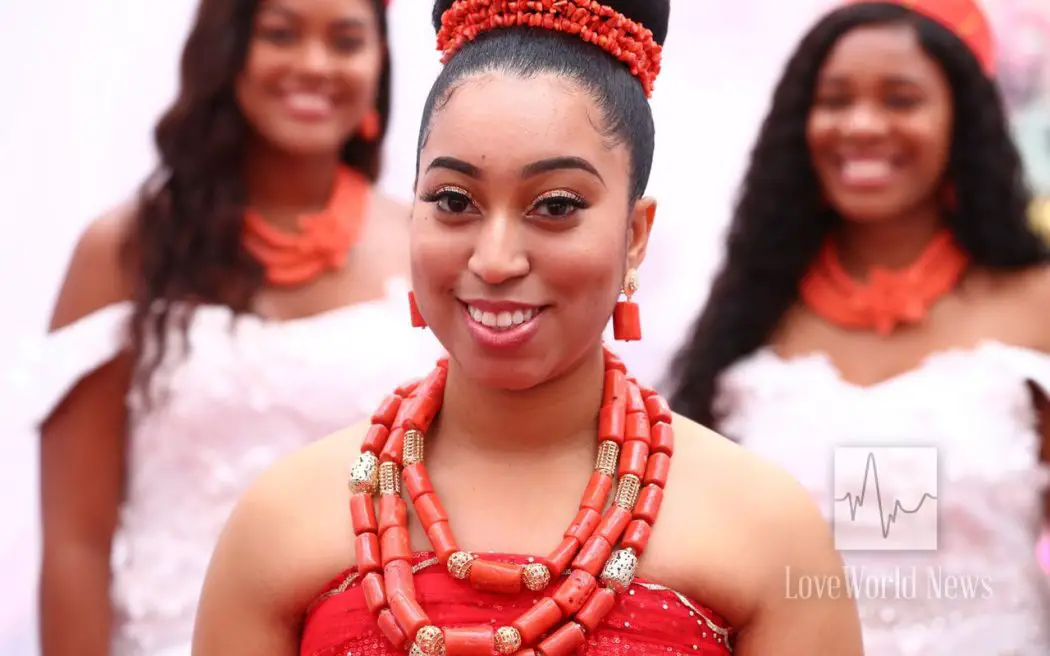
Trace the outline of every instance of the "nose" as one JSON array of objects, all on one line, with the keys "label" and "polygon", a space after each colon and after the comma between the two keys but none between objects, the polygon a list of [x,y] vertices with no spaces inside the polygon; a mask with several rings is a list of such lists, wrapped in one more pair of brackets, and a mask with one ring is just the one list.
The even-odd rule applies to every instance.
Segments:
[{"label": "nose", "polygon": [[509,218],[490,215],[480,224],[473,252],[468,262],[468,269],[481,280],[490,285],[499,285],[527,274],[530,268],[529,259],[523,247],[523,226]]},{"label": "nose", "polygon": [[850,109],[845,118],[844,131],[846,135],[859,137],[870,136],[881,136],[887,130],[887,122],[883,111],[867,103],[857,105]]},{"label": "nose", "polygon": [[299,49],[297,60],[297,65],[302,72],[310,73],[321,75],[327,71],[331,59],[329,50],[326,44],[317,39],[305,40]]}]

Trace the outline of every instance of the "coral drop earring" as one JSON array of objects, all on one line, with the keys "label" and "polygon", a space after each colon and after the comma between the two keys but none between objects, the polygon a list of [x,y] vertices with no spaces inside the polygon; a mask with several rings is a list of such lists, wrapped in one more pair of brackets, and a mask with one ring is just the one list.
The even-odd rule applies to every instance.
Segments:
[{"label": "coral drop earring", "polygon": [[616,303],[613,315],[614,336],[617,341],[639,341],[641,337],[641,328],[639,307],[631,299],[638,289],[637,276],[635,270],[631,268],[626,275],[622,293],[626,298]]},{"label": "coral drop earring", "polygon": [[408,298],[411,317],[411,326],[418,328],[425,328],[427,325],[419,310],[413,291],[408,291]]}]

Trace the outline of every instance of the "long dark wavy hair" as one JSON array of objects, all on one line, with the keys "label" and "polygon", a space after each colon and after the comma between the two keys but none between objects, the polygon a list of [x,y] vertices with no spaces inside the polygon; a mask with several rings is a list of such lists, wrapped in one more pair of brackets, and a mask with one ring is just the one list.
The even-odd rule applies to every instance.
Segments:
[{"label": "long dark wavy hair", "polygon": [[955,118],[946,176],[957,188],[957,209],[945,215],[946,224],[977,266],[995,270],[1019,270],[1048,260],[1047,248],[1030,224],[1027,213],[1030,201],[1018,152],[1012,140],[998,86],[983,73],[973,53],[950,30],[897,4],[867,3],[847,6],[829,13],[808,32],[789,61],[775,91],[770,110],[760,130],[731,220],[726,245],[726,258],[713,283],[710,296],[670,369],[671,402],[676,411],[700,423],[716,427],[720,419],[713,408],[719,374],[767,343],[787,311],[797,302],[800,281],[828,234],[842,219],[831,209],[821,208],[820,192],[806,140],[806,128],[820,68],[834,45],[845,33],[864,25],[907,25],[915,29],[924,50],[941,66],[950,84]]},{"label": "long dark wavy hair", "polygon": [[[137,361],[136,385],[148,390],[155,370],[165,357],[172,323],[185,335],[196,304],[223,304],[237,313],[248,311],[252,299],[264,282],[264,267],[250,255],[242,243],[243,216],[247,200],[244,173],[249,127],[235,99],[234,82],[245,64],[259,0],[202,0],[192,29],[181,56],[180,93],[155,127],[155,142],[159,155],[159,166],[141,187],[134,222],[123,248],[124,264],[134,276],[134,311],[131,321],[131,350]],[[380,137],[373,142],[354,137],[343,147],[341,160],[374,182],[379,177],[382,136],[386,134],[391,104],[391,65],[387,47],[387,23],[384,0],[370,0],[375,10],[384,51],[376,108],[380,117]]]}]

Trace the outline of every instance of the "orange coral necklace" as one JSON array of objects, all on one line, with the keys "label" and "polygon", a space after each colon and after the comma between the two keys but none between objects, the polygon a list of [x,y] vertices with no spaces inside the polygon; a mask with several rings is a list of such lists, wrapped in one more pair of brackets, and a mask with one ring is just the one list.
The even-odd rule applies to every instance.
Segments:
[{"label": "orange coral necklace", "polygon": [[950,232],[943,230],[938,232],[915,261],[907,267],[897,270],[874,268],[869,272],[867,284],[858,283],[843,269],[835,246],[828,240],[803,280],[800,290],[802,301],[816,314],[828,322],[845,328],[872,330],[883,336],[888,335],[901,324],[922,322],[934,303],[953,290],[969,264],[969,259],[958,246]]},{"label": "orange coral necklace", "polygon": [[[530,565],[513,564],[461,550],[449,524],[449,517],[430,480],[424,456],[430,426],[443,405],[449,358],[442,358],[426,379],[397,388],[373,413],[372,422],[350,474],[349,508],[355,537],[356,566],[366,607],[374,615],[379,631],[394,648],[414,656],[491,656],[495,653],[518,656],[565,656],[582,652],[586,642],[615,605],[617,594],[628,592],[660,511],[674,447],[673,417],[666,401],[651,389],[639,385],[616,355],[605,349],[603,401],[598,416],[598,456],[576,516],[559,545],[545,558],[530,559]],[[467,626],[437,626],[420,603],[413,577],[408,511],[410,502],[439,560],[452,576],[485,593],[512,595],[526,590],[547,594],[510,624],[498,627],[493,622]]]},{"label": "orange coral necklace", "polygon": [[339,269],[345,264],[349,251],[359,240],[363,227],[366,207],[370,192],[370,185],[365,178],[348,167],[340,167],[337,172],[333,192],[327,206],[319,212],[298,217],[298,232],[286,232],[271,225],[256,211],[250,208],[246,211],[244,225],[244,244],[249,251],[265,268],[267,283],[278,286],[293,286],[307,283],[329,270]]}]

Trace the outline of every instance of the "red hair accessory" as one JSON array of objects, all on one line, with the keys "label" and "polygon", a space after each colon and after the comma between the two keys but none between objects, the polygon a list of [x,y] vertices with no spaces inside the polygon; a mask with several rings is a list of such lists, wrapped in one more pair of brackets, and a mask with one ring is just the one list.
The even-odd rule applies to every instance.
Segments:
[{"label": "red hair accessory", "polygon": [[577,35],[584,40],[597,45],[628,66],[633,74],[642,84],[647,97],[651,96],[655,80],[660,71],[662,47],[655,40],[651,31],[608,6],[592,0],[456,0],[442,16],[440,29],[437,36],[438,49],[443,52],[442,63],[446,63],[459,49],[482,33],[497,28],[520,26],[536,27]]},{"label": "red hair accessory", "polygon": [[[882,0],[909,9],[938,23],[950,30],[966,44],[976,57],[988,77],[995,77],[995,58],[993,34],[989,21],[975,0]],[[872,2],[872,0],[851,0],[852,5],[858,2]]]}]

